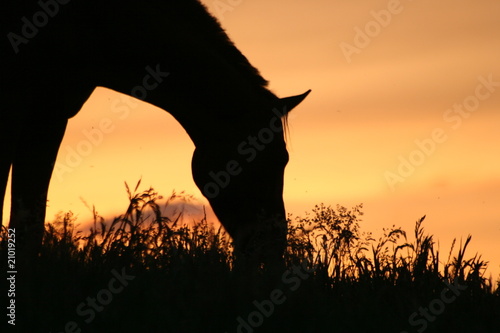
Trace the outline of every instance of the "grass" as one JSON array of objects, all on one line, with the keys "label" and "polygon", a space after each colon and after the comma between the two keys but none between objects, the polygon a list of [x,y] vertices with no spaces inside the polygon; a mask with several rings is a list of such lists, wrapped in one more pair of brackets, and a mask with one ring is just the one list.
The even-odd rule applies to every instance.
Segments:
[{"label": "grass", "polygon": [[[305,217],[290,218],[288,250],[285,257],[288,269],[273,287],[262,292],[254,299],[245,299],[239,292],[241,285],[232,272],[232,245],[223,229],[214,227],[204,218],[190,226],[181,224],[180,214],[175,217],[164,216],[158,202],[160,197],[152,188],[138,194],[127,187],[130,203],[125,213],[107,223],[94,211],[94,226],[86,233],[77,230],[76,220],[71,212],[61,213],[54,222],[47,224],[40,260],[35,268],[38,272],[37,319],[31,332],[179,332],[385,332],[500,332],[500,282],[484,278],[487,263],[478,255],[468,257],[466,251],[472,236],[457,245],[455,241],[450,251],[443,256],[436,247],[434,237],[424,232],[424,216],[416,222],[412,237],[400,228],[392,227],[376,240],[370,232],[361,232],[362,205],[351,208],[318,205]],[[6,231],[2,230],[0,247],[3,256],[6,251]],[[174,193],[167,204],[177,197]]]}]

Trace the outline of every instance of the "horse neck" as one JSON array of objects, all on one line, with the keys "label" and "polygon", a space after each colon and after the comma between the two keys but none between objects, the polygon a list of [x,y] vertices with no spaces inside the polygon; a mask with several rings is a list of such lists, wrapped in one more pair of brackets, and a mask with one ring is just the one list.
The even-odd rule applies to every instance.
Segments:
[{"label": "horse neck", "polygon": [[272,104],[265,99],[254,95],[252,99],[242,98],[238,101],[227,98],[227,95],[221,94],[219,98],[214,98],[208,101],[199,99],[195,91],[191,92],[192,98],[174,98],[167,94],[160,97],[160,101],[152,100],[154,104],[166,110],[181,124],[188,134],[197,148],[213,146],[211,147],[235,146],[239,142],[243,141],[250,135],[255,135],[258,130],[264,126],[272,111]]}]

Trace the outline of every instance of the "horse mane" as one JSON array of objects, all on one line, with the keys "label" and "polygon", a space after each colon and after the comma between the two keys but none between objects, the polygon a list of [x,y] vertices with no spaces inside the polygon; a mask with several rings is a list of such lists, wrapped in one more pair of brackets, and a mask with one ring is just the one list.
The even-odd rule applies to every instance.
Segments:
[{"label": "horse mane", "polygon": [[230,39],[226,32],[222,27],[218,19],[211,14],[207,7],[198,0],[179,0],[188,11],[188,14],[195,16],[200,21],[200,25],[204,27],[207,40],[214,44],[222,54],[233,61],[232,63],[236,70],[247,79],[251,83],[263,88],[267,88],[269,82],[263,78],[258,69],[251,65],[247,58],[243,55]]}]

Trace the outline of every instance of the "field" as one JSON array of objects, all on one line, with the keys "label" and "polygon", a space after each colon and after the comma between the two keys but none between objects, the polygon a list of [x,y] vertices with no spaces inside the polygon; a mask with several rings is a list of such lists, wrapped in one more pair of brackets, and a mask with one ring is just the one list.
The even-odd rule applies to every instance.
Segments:
[{"label": "field", "polygon": [[[440,332],[500,332],[500,282],[485,279],[486,259],[465,253],[472,237],[457,242],[444,254],[436,249],[434,237],[425,233],[425,216],[416,221],[414,230],[410,233],[393,226],[385,230],[384,234],[376,237],[360,228],[362,205],[351,208],[318,205],[305,217],[290,218],[288,249],[286,255],[287,268],[279,278],[270,281],[259,272],[254,277],[252,287],[232,271],[232,249],[230,241],[222,229],[215,229],[205,218],[189,226],[181,225],[179,217],[163,217],[158,194],[152,189],[137,194],[127,188],[130,204],[126,212],[113,220],[106,222],[96,212],[93,226],[88,234],[80,231],[72,212],[62,213],[54,222],[47,224],[40,260],[34,268],[37,273],[36,291],[32,298],[37,318],[31,325],[29,332],[334,332],[345,333],[382,332],[387,333]],[[0,248],[2,258],[6,258],[7,231],[3,229],[1,236]],[[1,266],[6,271],[4,259]]]}]

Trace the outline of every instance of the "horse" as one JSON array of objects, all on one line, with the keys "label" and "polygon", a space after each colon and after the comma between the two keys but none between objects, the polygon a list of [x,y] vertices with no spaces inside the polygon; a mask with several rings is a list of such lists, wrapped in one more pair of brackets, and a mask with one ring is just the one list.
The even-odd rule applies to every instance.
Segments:
[{"label": "horse", "polygon": [[15,231],[19,263],[27,267],[35,259],[42,243],[48,189],[59,147],[69,118],[75,116],[96,87],[104,87],[136,98],[166,110],[181,124],[195,145],[192,161],[192,175],[197,186],[208,200],[217,217],[233,240],[236,261],[243,267],[272,267],[282,265],[286,242],[287,223],[283,199],[283,175],[289,158],[284,135],[286,116],[311,92],[284,98],[277,97],[268,87],[268,82],[237,48],[214,16],[198,0],[98,1],[43,0],[35,1],[6,0],[2,3],[1,26],[3,37],[1,44],[1,79],[2,105],[0,119],[0,198],[3,203],[10,170],[12,170],[11,205],[9,228]]}]

